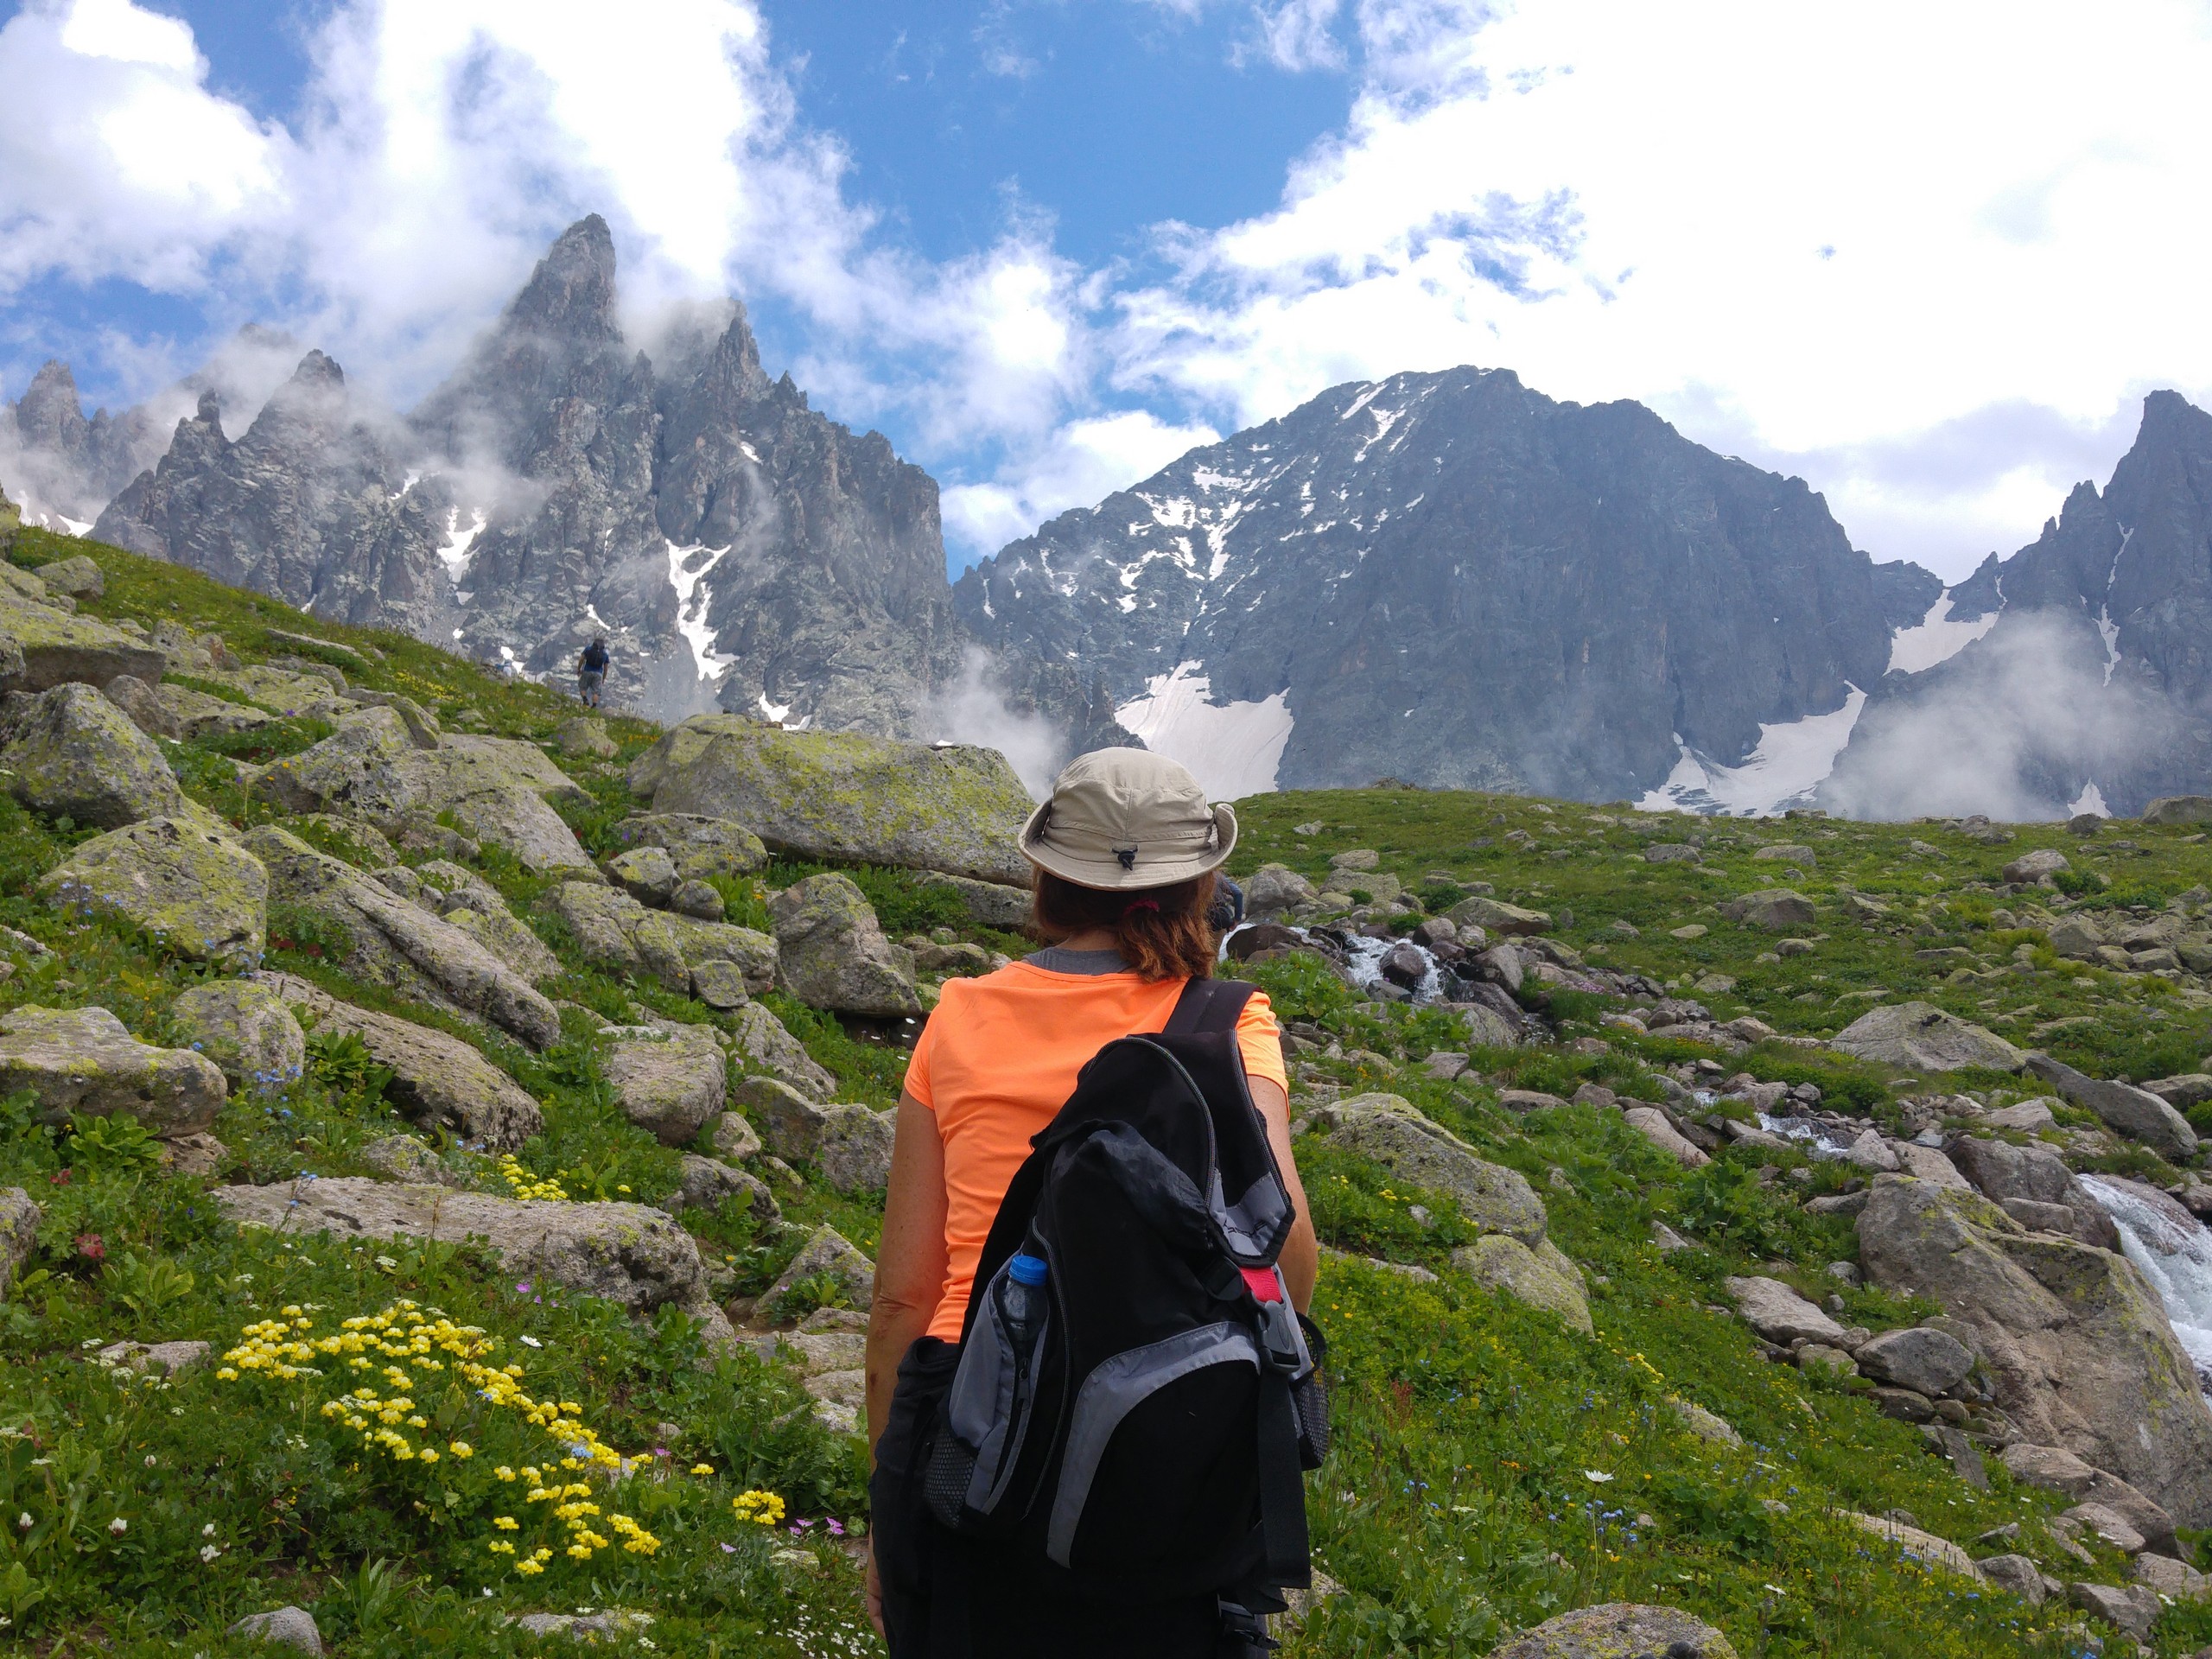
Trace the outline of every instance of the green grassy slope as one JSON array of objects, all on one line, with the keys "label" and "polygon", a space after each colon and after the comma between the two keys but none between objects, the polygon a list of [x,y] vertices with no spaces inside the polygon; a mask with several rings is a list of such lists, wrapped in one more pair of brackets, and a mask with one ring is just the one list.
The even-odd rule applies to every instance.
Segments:
[{"label": "green grassy slope", "polygon": [[[234,1230],[204,1199],[212,1181],[359,1173],[359,1148],[401,1125],[359,1055],[326,1043],[296,1086],[229,1102],[215,1128],[232,1160],[213,1180],[167,1174],[127,1133],[47,1131],[15,1109],[0,1126],[0,1178],[46,1206],[38,1249],[0,1322],[0,1638],[36,1653],[251,1651],[219,1634],[239,1614],[296,1601],[344,1655],[538,1652],[509,1616],[613,1606],[646,1611],[660,1652],[820,1656],[875,1650],[859,1618],[857,1567],[830,1533],[865,1528],[862,1455],[814,1425],[793,1376],[747,1354],[711,1357],[681,1315],[645,1325],[501,1274],[477,1250],[439,1245],[359,1249]],[[1561,1045],[1479,1052],[1467,1078],[1439,1084],[1418,1063],[1459,1035],[1446,1016],[1363,1003],[1306,959],[1255,969],[1285,1013],[1340,1039],[1347,1059],[1302,1058],[1313,1078],[1396,1091],[1536,1185],[1557,1242],[1592,1274],[1595,1338],[1471,1284],[1450,1268],[1451,1207],[1309,1137],[1300,1153],[1329,1257],[1316,1310],[1333,1346],[1338,1440],[1312,1487],[1318,1559],[1339,1583],[1290,1644],[1296,1655],[1483,1655],[1506,1632],[1595,1599],[1666,1600],[1713,1619],[1746,1655],[2053,1655],[2082,1651],[2072,1616],[1928,1571],[1834,1513],[1900,1510],[1957,1542],[2018,1521],[2021,1548],[2058,1565],[2040,1520],[2057,1505],[1993,1472],[1980,1492],[1857,1393],[1767,1363],[1722,1304],[1721,1279],[1751,1268],[1827,1294],[1827,1264],[1853,1255],[1848,1225],[1808,1216],[1785,1195],[1836,1185],[1835,1167],[1763,1185],[1743,1153],[1688,1174],[1600,1109],[1500,1109],[1502,1086],[1570,1093],[1581,1079],[1656,1098],[1658,1069],[1716,1056],[1598,1023],[1599,998],[1554,995]],[[1587,959],[1693,985],[1718,1016],[1751,1012],[1786,1033],[1832,1033],[1880,994],[1924,997],[2095,1071],[2145,1078],[2192,1069],[2212,1042],[2207,1001],[2185,984],[2060,962],[1990,883],[2027,846],[2060,845],[2082,870],[2085,905],[2159,905],[2212,874],[2200,842],[2133,825],[2084,845],[2039,826],[1999,849],[1934,826],[1704,823],[1467,794],[1355,791],[1249,801],[1238,869],[1279,859],[1318,877],[1333,850],[1370,846],[1414,893],[1433,871],[1545,909]],[[658,1543],[518,1574],[493,1518],[518,1511],[524,1464],[562,1479],[554,1438],[446,1375],[415,1378],[425,1435],[471,1455],[371,1465],[321,1411],[335,1378],[126,1380],[89,1360],[107,1342],[204,1338],[226,1349],[258,1320],[310,1319],[316,1336],[408,1301],[482,1330],[529,1389],[619,1452],[668,1453],[592,1500],[632,1517]],[[574,705],[399,637],[337,627],[173,568],[24,531],[19,563],[92,550],[108,575],[95,614],[215,631],[249,661],[287,652],[266,630],[307,632],[381,653],[353,682],[411,696],[454,727],[543,741]],[[544,1054],[342,978],[308,930],[272,929],[271,963],[471,1041],[545,1103],[546,1133],[519,1153],[516,1173],[582,1197],[663,1198],[677,1160],[613,1109],[582,1014]],[[0,1006],[102,1004],[157,1041],[176,994],[207,974],[108,921],[67,918],[29,897],[30,884],[87,832],[35,818],[0,797],[0,921],[51,946],[0,981]],[[874,1250],[878,1207],[815,1185],[779,1192],[791,1230],[688,1213],[732,1296],[764,1287],[817,1219]],[[544,884],[490,849],[478,866],[570,965],[547,994],[618,1019],[633,1004],[707,1024],[704,1005],[584,969],[534,906]],[[1726,1065],[1803,1079],[1880,1116],[1915,1087],[1877,1068],[1777,1043]],[[889,1103],[899,1057],[772,996],[849,1098]],[[1724,922],[1716,907],[1769,874],[1821,905],[1809,952],[1766,962],[1775,939]],[[615,719],[616,760],[562,763],[594,798],[567,815],[594,853],[631,805],[620,772],[654,731]],[[859,871],[893,935],[940,927],[1003,950],[938,893],[893,871]],[[222,743],[164,745],[190,793],[237,823],[283,818],[238,788]],[[813,867],[782,863],[725,891],[733,919],[760,921],[762,893]],[[1719,1413],[1745,1443],[1716,1446],[1682,1429],[1674,1398]],[[2169,1656],[2212,1639],[2212,1618],[2176,1609],[2158,1639]],[[1903,1324],[1925,1312],[1853,1291],[1847,1322]],[[739,1518],[734,1497],[772,1491],[791,1512],[773,1530]],[[1628,854],[1698,834],[1704,865],[1633,861]],[[1783,840],[1816,849],[1802,877],[1750,853]],[[321,733],[304,724],[261,741],[248,760],[305,747]],[[1845,919],[1846,885],[1891,907],[1870,926]],[[1658,1218],[1699,1246],[1663,1257],[1649,1239]],[[1955,1083],[2017,1094],[2018,1080],[1992,1075]],[[2089,1577],[2125,1576],[2109,1552]],[[1428,1268],[1425,1283],[1376,1262]]]}]

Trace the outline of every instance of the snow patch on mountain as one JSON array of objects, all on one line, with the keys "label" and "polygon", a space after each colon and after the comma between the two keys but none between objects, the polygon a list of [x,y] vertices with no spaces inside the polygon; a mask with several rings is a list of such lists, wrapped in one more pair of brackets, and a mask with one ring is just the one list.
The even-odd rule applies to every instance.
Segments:
[{"label": "snow patch on mountain", "polygon": [[1892,637],[1889,673],[1916,673],[1942,663],[1987,633],[2001,613],[1993,609],[1972,620],[1952,620],[1953,597],[1948,592],[1936,601],[1919,624],[1896,631]]},{"label": "snow patch on mountain", "polygon": [[1698,755],[1676,736],[1681,758],[1666,780],[1637,803],[1641,810],[1679,810],[1719,816],[1764,817],[1809,803],[1819,785],[1828,778],[1866,702],[1868,694],[1852,684],[1844,704],[1835,711],[1786,722],[1762,723],[1760,740],[1745,760],[1732,767]]},{"label": "snow patch on mountain", "polygon": [[487,525],[487,516],[480,511],[470,512],[467,527],[461,527],[462,510],[454,507],[448,514],[446,536],[436,552],[456,590],[467,576],[475,542]]},{"label": "snow patch on mountain", "polygon": [[1116,719],[1150,749],[1176,760],[1190,770],[1212,800],[1230,800],[1274,791],[1281,760],[1294,725],[1284,691],[1255,702],[1213,702],[1210,678],[1198,661],[1185,661],[1170,673],[1151,677],[1142,695],[1116,708]]},{"label": "snow patch on mountain", "polygon": [[710,549],[701,543],[682,548],[671,540],[667,543],[671,582],[677,598],[677,630],[690,649],[700,683],[717,680],[726,668],[738,658],[715,650],[713,630],[708,617],[713,593],[706,580],[734,543]]}]

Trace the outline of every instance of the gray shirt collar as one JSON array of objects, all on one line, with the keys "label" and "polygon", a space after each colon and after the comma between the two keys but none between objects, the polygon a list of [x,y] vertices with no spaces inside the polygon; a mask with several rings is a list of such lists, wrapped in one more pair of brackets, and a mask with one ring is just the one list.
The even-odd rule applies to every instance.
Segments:
[{"label": "gray shirt collar", "polygon": [[1117,950],[1073,950],[1053,945],[1033,953],[1025,957],[1026,963],[1046,971],[1077,976],[1100,976],[1128,971],[1128,964]]}]

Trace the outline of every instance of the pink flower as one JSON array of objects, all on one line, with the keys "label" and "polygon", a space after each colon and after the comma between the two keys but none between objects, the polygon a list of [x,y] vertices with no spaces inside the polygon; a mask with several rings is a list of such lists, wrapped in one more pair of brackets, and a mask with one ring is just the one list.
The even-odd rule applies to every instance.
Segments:
[{"label": "pink flower", "polygon": [[77,1235],[73,1241],[79,1254],[86,1259],[93,1261],[103,1260],[106,1253],[104,1241],[99,1234],[87,1232]]}]

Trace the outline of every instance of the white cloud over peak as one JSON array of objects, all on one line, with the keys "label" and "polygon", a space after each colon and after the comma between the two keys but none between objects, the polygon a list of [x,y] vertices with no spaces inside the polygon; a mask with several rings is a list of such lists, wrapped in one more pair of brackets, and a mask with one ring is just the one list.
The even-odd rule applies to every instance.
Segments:
[{"label": "white cloud over peak", "polygon": [[1104,497],[1157,471],[1195,447],[1217,442],[1222,435],[1207,425],[1172,425],[1148,410],[1137,410],[1074,419],[1053,429],[1046,442],[1020,454],[997,480],[952,486],[943,492],[942,508],[949,539],[957,544],[990,551],[1029,533],[1042,522],[1070,508],[1095,505]]}]

